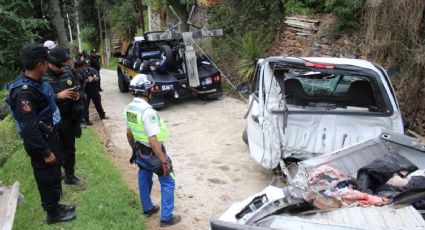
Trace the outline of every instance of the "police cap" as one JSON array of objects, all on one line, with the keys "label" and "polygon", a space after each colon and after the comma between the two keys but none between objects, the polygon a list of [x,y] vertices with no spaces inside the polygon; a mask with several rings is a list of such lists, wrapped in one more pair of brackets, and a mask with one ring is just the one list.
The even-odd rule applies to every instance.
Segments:
[{"label": "police cap", "polygon": [[63,63],[67,60],[67,56],[68,56],[66,52],[63,48],[54,48],[49,51],[49,63],[56,65],[59,65]]},{"label": "police cap", "polygon": [[82,67],[85,63],[85,61],[77,61],[75,62],[74,63],[74,67],[77,68]]},{"label": "police cap", "polygon": [[49,59],[49,55],[46,47],[45,47],[41,44],[31,44],[22,49],[22,58],[25,60],[32,60],[43,59],[47,60]]}]

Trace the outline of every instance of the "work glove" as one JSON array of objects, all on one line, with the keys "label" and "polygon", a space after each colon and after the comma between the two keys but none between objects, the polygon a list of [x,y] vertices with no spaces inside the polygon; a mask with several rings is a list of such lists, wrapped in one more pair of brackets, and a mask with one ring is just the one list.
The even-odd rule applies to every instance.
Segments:
[{"label": "work glove", "polygon": [[164,162],[163,164],[162,162],[163,176],[166,176],[170,173],[171,169],[168,163],[166,162]]}]

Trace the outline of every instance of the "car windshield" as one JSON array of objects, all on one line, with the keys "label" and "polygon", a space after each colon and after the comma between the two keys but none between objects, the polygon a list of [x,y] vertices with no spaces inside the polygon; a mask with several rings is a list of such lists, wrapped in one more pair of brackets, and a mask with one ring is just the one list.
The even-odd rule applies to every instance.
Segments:
[{"label": "car windshield", "polygon": [[372,76],[358,75],[348,72],[336,71],[332,73],[328,70],[321,72],[292,69],[280,70],[275,71],[275,78],[278,82],[282,92],[284,92],[286,101],[288,107],[300,108],[312,110],[339,110],[343,111],[352,110],[366,112],[385,112],[385,106],[382,102],[382,95],[375,79]]}]

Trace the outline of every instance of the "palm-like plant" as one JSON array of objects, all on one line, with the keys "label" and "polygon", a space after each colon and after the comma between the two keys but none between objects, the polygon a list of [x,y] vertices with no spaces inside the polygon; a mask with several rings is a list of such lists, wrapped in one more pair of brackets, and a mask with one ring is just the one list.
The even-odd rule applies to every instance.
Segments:
[{"label": "palm-like plant", "polygon": [[255,68],[256,59],[260,58],[265,57],[268,47],[267,36],[259,36],[250,32],[240,37],[235,40],[236,52],[239,56],[237,60],[237,69],[239,74],[246,80],[250,81],[254,74]]}]

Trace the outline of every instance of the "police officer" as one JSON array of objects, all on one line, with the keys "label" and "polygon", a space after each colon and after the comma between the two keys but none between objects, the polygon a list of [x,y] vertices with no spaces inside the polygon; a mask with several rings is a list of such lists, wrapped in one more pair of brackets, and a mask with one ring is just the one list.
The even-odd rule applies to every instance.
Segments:
[{"label": "police officer", "polygon": [[68,71],[64,71],[64,67],[67,57],[65,50],[61,48],[55,48],[49,51],[50,56],[47,73],[42,78],[51,85],[55,93],[55,98],[62,117],[62,122],[58,130],[59,136],[60,150],[63,157],[62,162],[62,166],[65,172],[65,179],[64,181],[66,184],[77,185],[82,183],[75,175],[75,137],[81,134],[80,122],[84,107],[83,102],[84,93],[82,88],[79,84],[78,79]]},{"label": "police officer", "polygon": [[92,51],[91,49],[90,56],[88,56],[88,58],[90,62],[90,67],[94,68],[98,73],[100,70],[100,60],[99,62],[100,56],[98,56],[96,51],[94,48]]},{"label": "police officer", "polygon": [[75,206],[59,204],[62,189],[61,185],[60,164],[59,165],[60,158],[57,133],[56,128],[61,119],[57,106],[54,99],[54,93],[49,84],[42,81],[42,76],[46,73],[48,54],[47,49],[41,45],[30,45],[24,48],[22,54],[22,61],[25,69],[18,79],[9,86],[10,93],[8,99],[8,103],[13,114],[18,131],[23,139],[24,147],[31,160],[34,175],[38,188],[43,209],[47,212],[47,216],[46,220],[48,224],[64,221],[69,221],[75,218]]},{"label": "police officer", "polygon": [[83,64],[82,69],[82,73],[85,80],[85,90],[87,98],[86,103],[84,109],[84,118],[87,125],[92,125],[92,124],[89,118],[89,107],[92,99],[100,119],[110,119],[106,115],[102,106],[101,101],[101,96],[99,92],[98,81],[99,83],[100,78],[99,73],[93,68],[89,67],[89,62],[87,59]]},{"label": "police officer", "polygon": [[87,125],[84,119],[85,119],[85,109],[87,101],[87,97],[85,91],[85,81],[82,69],[83,64],[84,66],[85,61],[82,61],[78,60],[74,62],[74,71],[78,79],[80,86],[84,91],[83,106],[83,111],[82,118],[80,123],[80,127],[86,127]]},{"label": "police officer", "polygon": [[[100,73],[100,57],[97,53],[95,49],[92,49],[89,56],[88,55],[88,59],[90,63],[90,67],[95,69],[98,73]],[[101,87],[101,79],[99,74],[99,80],[97,83],[99,88],[100,93],[102,91],[104,90]]]},{"label": "police officer", "polygon": [[161,187],[161,217],[160,226],[164,227],[176,224],[181,221],[181,217],[177,215],[173,215],[174,203],[175,178],[172,169],[172,163],[170,157],[166,154],[166,150],[163,144],[168,138],[168,131],[158,113],[147,102],[150,96],[153,82],[149,75],[139,74],[134,77],[130,83],[130,88],[133,92],[135,96],[133,100],[125,109],[124,114],[127,125],[127,138],[129,143],[133,150],[133,154],[130,160],[131,164],[135,162],[139,167],[138,178],[140,198],[145,215],[150,216],[159,211],[159,206],[153,204],[150,195],[152,187],[152,179],[153,173],[157,174]]}]

